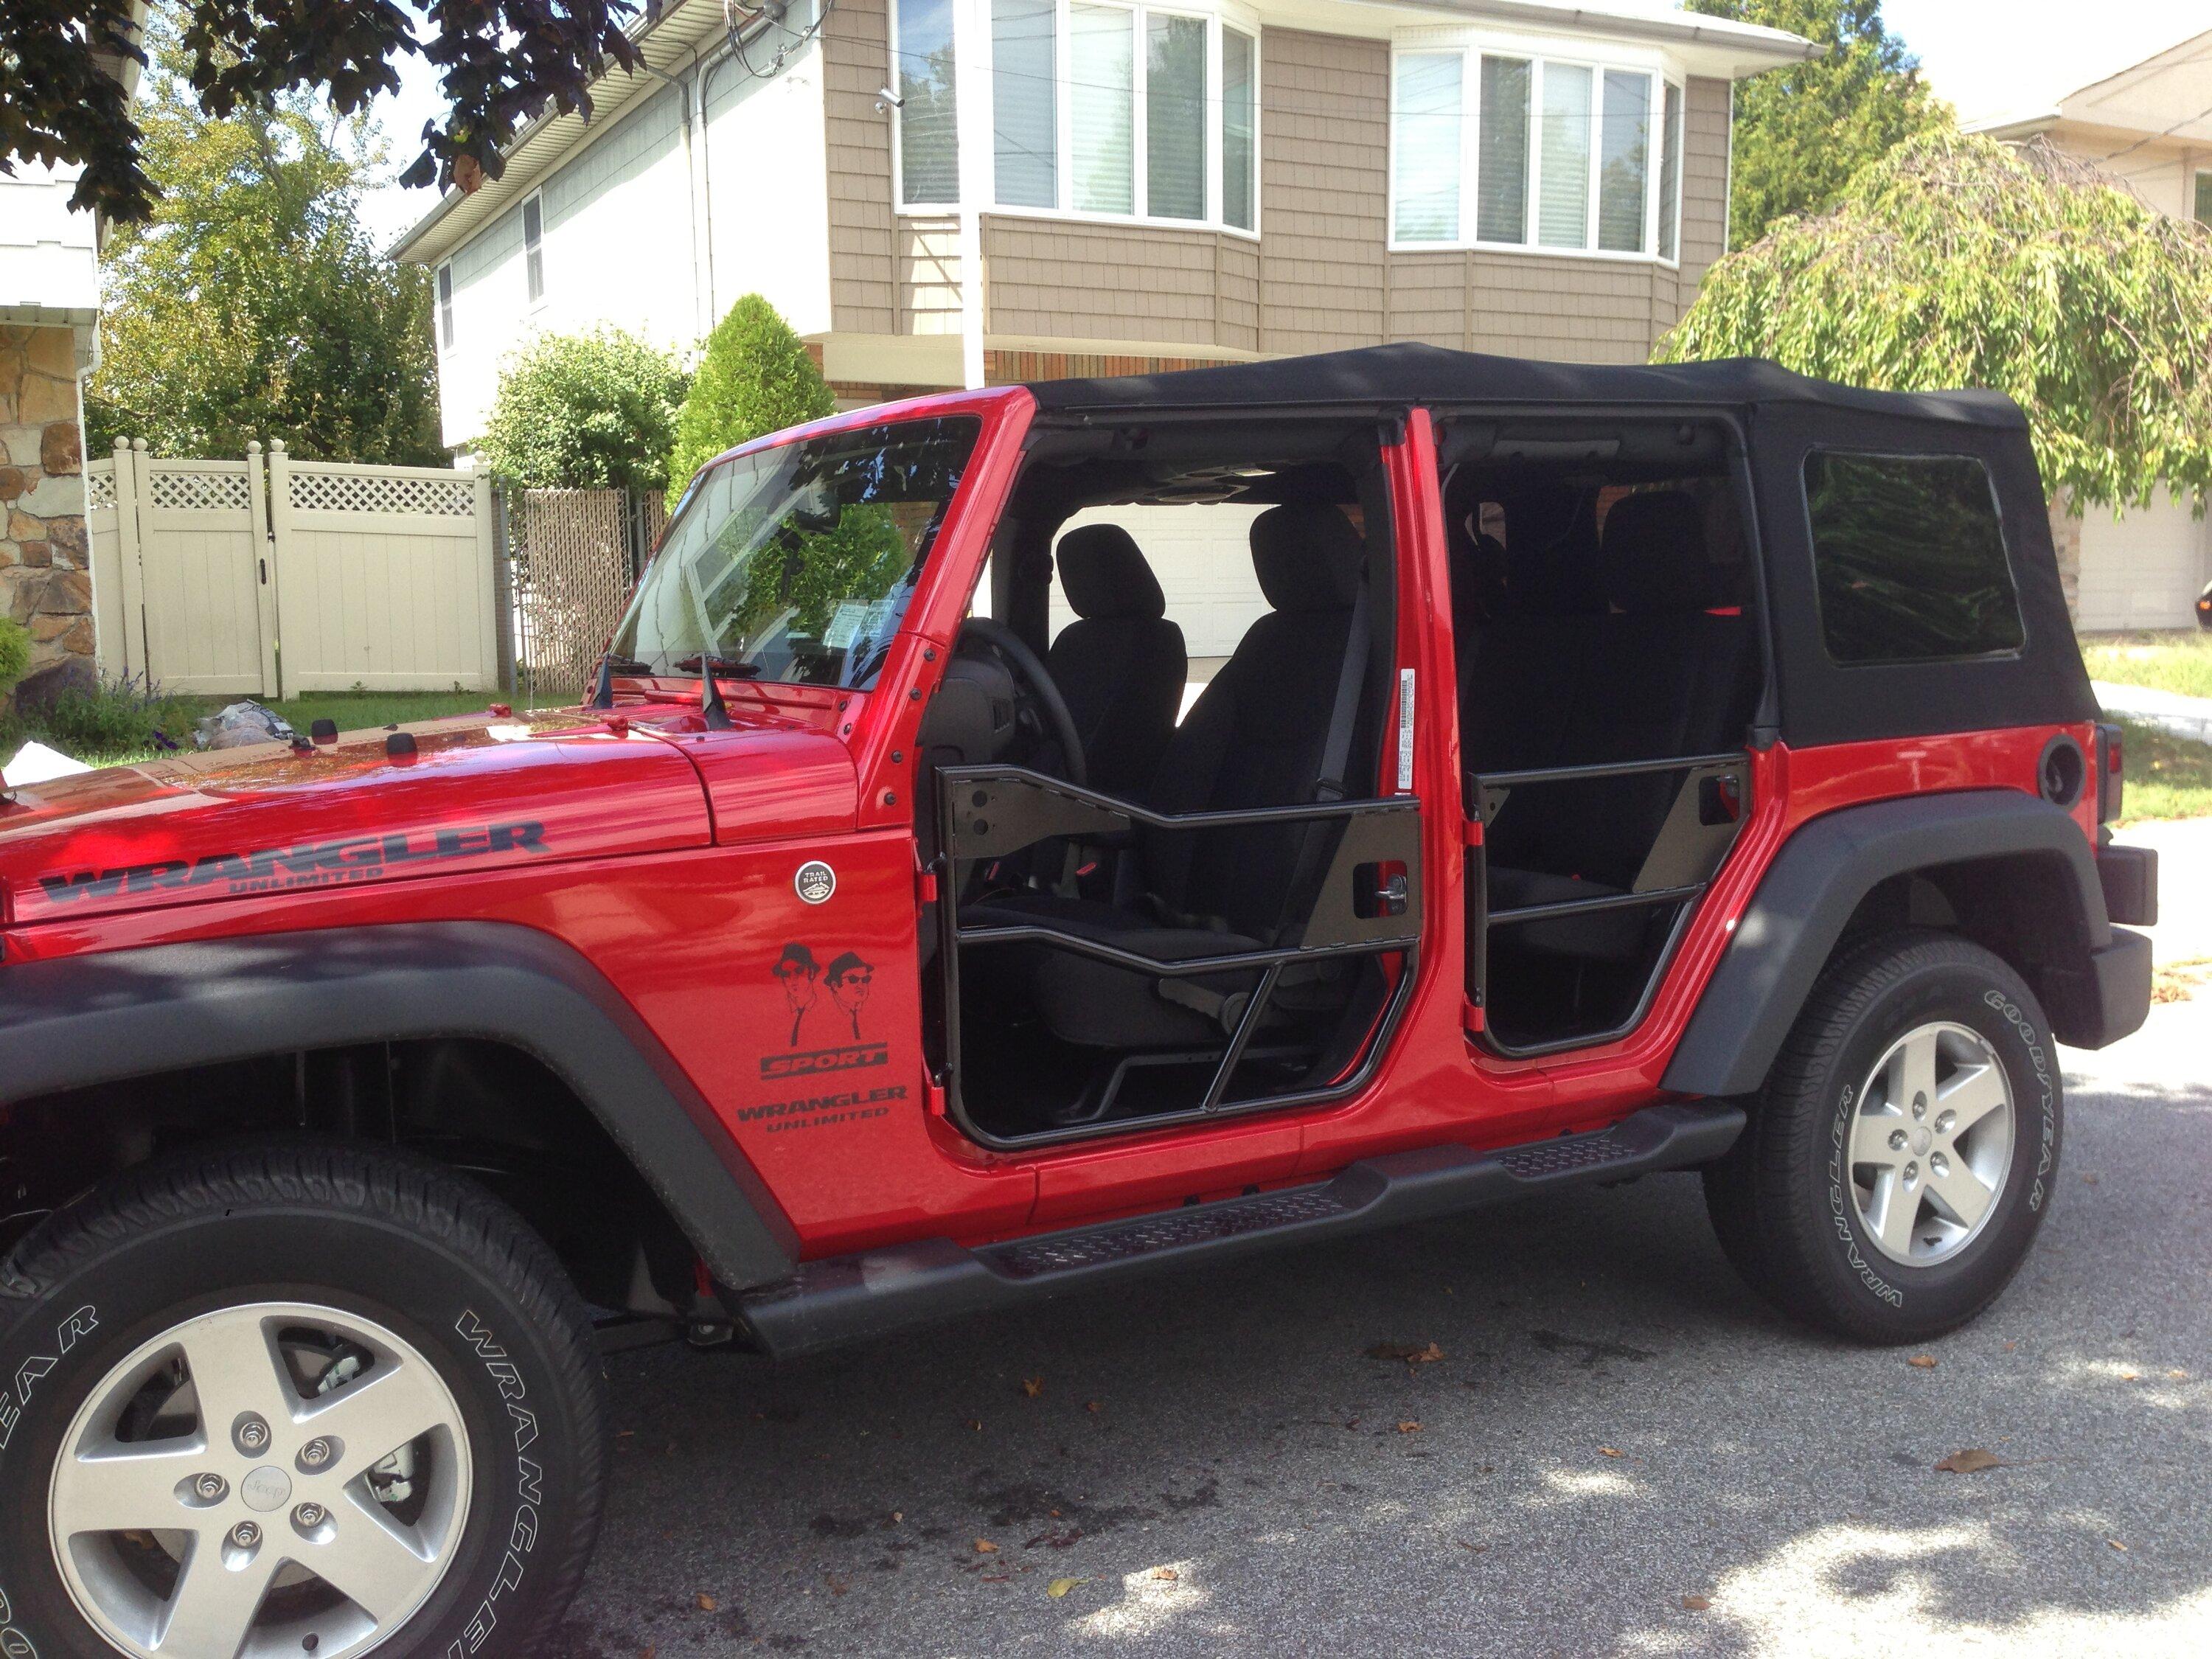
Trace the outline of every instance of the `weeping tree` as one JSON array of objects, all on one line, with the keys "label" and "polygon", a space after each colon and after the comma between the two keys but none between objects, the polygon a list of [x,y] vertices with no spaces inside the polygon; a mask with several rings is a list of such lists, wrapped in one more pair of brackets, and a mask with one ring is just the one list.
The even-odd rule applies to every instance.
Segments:
[{"label": "weeping tree", "polygon": [[1712,267],[1692,307],[1654,353],[1661,362],[1757,355],[1808,374],[1875,388],[1913,392],[1978,386],[2005,392],[2026,410],[2056,524],[2069,507],[2142,506],[2162,489],[2181,494],[2212,489],[2212,229],[2154,212],[2119,182],[2039,143],[2016,149],[1946,130],[1912,139],[1860,172],[1835,208],[1817,216],[1778,220],[1760,241]]}]

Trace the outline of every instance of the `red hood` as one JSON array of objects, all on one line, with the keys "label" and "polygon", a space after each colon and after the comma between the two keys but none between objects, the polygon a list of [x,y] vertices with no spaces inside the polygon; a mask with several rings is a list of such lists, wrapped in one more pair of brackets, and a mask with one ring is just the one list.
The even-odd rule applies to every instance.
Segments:
[{"label": "red hood", "polygon": [[[0,809],[0,881],[10,922],[27,923],[262,893],[465,873],[506,866],[708,845],[715,835],[698,768],[679,743],[650,728],[568,710],[465,717],[404,726],[417,744],[413,756],[387,754],[388,730],[357,731],[307,753],[272,744],[173,757],[18,788]],[[715,734],[726,765],[772,775],[788,767],[793,749],[845,750],[833,738],[779,725]],[[809,751],[809,773],[836,775]]]}]

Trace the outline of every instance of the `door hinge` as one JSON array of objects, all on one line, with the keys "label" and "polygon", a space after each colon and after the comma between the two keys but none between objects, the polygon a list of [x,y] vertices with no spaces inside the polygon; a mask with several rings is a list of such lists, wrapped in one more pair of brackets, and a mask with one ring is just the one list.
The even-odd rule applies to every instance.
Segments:
[{"label": "door hinge", "polygon": [[933,1074],[925,1077],[925,1094],[927,1110],[930,1115],[942,1118],[948,1115],[947,1091],[942,1079]]},{"label": "door hinge", "polygon": [[1486,1027],[1486,1012],[1479,1001],[1470,998],[1463,1000],[1463,1029],[1470,1034],[1480,1034]]},{"label": "door hinge", "polygon": [[917,901],[919,904],[927,905],[936,902],[939,896],[938,878],[934,869],[924,868],[916,872]]}]

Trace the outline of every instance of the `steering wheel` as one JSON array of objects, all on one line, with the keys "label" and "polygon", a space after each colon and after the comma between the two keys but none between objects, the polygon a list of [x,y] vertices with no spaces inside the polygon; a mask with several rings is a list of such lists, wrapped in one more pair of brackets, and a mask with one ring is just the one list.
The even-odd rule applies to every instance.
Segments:
[{"label": "steering wheel", "polygon": [[1061,751],[1066,781],[1080,787],[1087,782],[1087,775],[1082,743],[1072,715],[1057,685],[1036,653],[1011,629],[994,617],[969,617],[962,625],[956,649],[964,648],[971,641],[998,657],[1018,683],[1017,696],[1024,685],[1036,708],[1042,711],[1044,725]]}]

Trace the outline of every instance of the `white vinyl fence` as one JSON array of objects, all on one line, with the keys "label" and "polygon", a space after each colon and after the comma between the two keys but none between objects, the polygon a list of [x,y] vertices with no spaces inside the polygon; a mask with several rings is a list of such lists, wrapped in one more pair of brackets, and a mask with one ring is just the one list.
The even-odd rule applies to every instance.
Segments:
[{"label": "white vinyl fence", "polygon": [[137,441],[87,467],[88,510],[101,670],[109,676],[147,678],[168,691],[272,697],[306,690],[493,689],[499,684],[495,513],[489,478],[453,471],[293,460],[277,441],[264,457],[257,443],[240,462],[155,459]]}]

